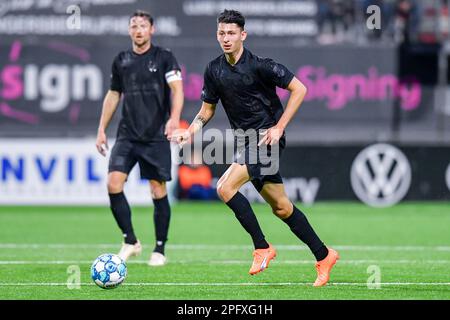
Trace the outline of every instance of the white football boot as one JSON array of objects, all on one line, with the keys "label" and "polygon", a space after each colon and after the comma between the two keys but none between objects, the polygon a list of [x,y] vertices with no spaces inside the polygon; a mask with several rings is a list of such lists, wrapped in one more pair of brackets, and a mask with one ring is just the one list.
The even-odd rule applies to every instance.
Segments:
[{"label": "white football boot", "polygon": [[140,255],[142,251],[142,247],[139,240],[134,244],[129,244],[123,243],[118,255],[122,260],[126,261],[132,256],[136,256]]},{"label": "white football boot", "polygon": [[153,252],[148,263],[149,266],[162,266],[166,264],[167,262],[167,258],[162,254],[157,252]]}]

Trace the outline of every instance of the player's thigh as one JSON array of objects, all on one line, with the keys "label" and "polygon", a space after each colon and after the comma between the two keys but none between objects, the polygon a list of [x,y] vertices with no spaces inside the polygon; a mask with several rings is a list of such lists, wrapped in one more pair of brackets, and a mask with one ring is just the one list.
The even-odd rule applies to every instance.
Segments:
[{"label": "player's thigh", "polygon": [[124,140],[117,140],[112,149],[109,161],[108,168],[108,178],[107,185],[109,193],[118,193],[123,191],[123,187],[128,177],[129,173],[135,164],[136,164],[137,160],[133,153],[133,145],[130,141]]},{"label": "player's thigh", "polygon": [[150,191],[153,199],[160,199],[166,196],[167,194],[166,181],[163,181],[151,179],[152,180],[149,180]]},{"label": "player's thigh", "polygon": [[272,208],[273,213],[277,215],[278,217],[282,218],[286,218],[292,213],[293,209],[293,204],[289,199],[285,191],[284,185],[281,183],[265,183],[262,188],[260,192],[261,195],[264,199]]},{"label": "player's thigh", "polygon": [[117,140],[112,149],[109,161],[108,168],[108,173],[117,172],[122,172],[127,176],[136,163],[137,159],[134,153],[134,147],[132,142],[125,140]]},{"label": "player's thigh", "polygon": [[225,172],[218,181],[217,185],[217,189],[218,195],[223,199],[221,200],[227,201],[229,197],[234,195],[240,188],[244,184],[250,180],[250,177],[246,165],[241,165],[237,163],[233,163]]}]

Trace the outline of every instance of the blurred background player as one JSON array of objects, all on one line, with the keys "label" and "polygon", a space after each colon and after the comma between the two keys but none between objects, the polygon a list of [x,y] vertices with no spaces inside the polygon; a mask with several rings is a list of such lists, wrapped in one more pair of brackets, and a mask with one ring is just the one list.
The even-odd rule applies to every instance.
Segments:
[{"label": "blurred background player", "polygon": [[[275,152],[275,145],[279,145],[280,155],[285,146],[285,135],[284,130],[295,114],[306,94],[306,88],[285,66],[268,59],[258,57],[242,46],[247,34],[244,29],[245,19],[239,11],[225,10],[218,17],[217,39],[224,53],[209,63],[204,74],[204,85],[202,93],[203,104],[200,111],[187,130],[176,136],[178,142],[182,144],[187,141],[213,117],[217,103],[221,100],[233,130],[258,130],[253,139],[250,135],[244,149],[218,181],[217,192],[219,196],[235,214],[244,229],[251,235],[255,249],[253,253],[254,260],[249,272],[253,275],[263,271],[277,254],[275,248],[267,242],[249,202],[238,190],[249,180],[272,208],[273,213],[289,226],[293,233],[310,248],[316,259],[317,278],[313,286],[323,286],[328,282],[330,272],[339,257],[336,251],[325,246],[313,229],[305,216],[288,198],[278,168],[274,174],[266,174],[262,160],[261,145],[266,144],[269,152]],[[276,86],[290,90],[290,97],[284,110],[276,92]],[[250,158],[255,151],[258,155],[257,162],[253,163]],[[259,145],[252,151],[252,142]],[[235,131],[235,138],[239,139],[238,135]]]},{"label": "blurred background player", "polygon": [[216,191],[212,186],[213,176],[210,168],[202,162],[202,153],[197,150],[192,150],[190,160],[186,163],[180,164],[178,172],[179,192],[178,199],[201,200],[217,200]]},{"label": "blurred background player", "polygon": [[166,264],[164,248],[167,238],[171,213],[167,195],[166,182],[171,180],[171,153],[169,140],[173,131],[178,128],[184,99],[182,85],[181,70],[174,56],[170,51],[152,44],[151,39],[154,32],[153,19],[149,13],[138,10],[130,17],[128,30],[132,41],[132,49],[118,53],[112,65],[111,84],[103,103],[103,108],[97,135],[96,146],[99,152],[105,156],[108,148],[106,130],[110,122],[122,96],[123,100],[122,117],[118,129],[116,142],[110,154],[108,180],[107,184],[111,210],[124,236],[124,242],[118,255],[125,260],[141,253],[141,245],[133,230],[130,207],[124,194],[123,189],[129,173],[136,163],[139,163],[141,178],[148,180],[154,205],[154,219],[156,244],[148,264],[154,266]]}]

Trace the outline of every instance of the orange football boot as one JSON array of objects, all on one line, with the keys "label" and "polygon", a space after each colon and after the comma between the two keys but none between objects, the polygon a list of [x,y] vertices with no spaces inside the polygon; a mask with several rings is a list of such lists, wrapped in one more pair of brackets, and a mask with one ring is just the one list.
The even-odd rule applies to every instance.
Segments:
[{"label": "orange football boot", "polygon": [[315,287],[317,287],[324,286],[329,280],[331,270],[339,258],[339,256],[338,252],[333,249],[329,248],[328,249],[328,254],[323,260],[319,261],[316,263],[317,277],[313,285]]},{"label": "orange football boot", "polygon": [[263,249],[258,249],[254,250],[253,255],[254,258],[252,266],[249,271],[249,274],[253,275],[258,273],[262,271],[267,268],[268,268],[270,261],[276,257],[276,251],[274,247],[270,244],[269,243],[269,248]]}]

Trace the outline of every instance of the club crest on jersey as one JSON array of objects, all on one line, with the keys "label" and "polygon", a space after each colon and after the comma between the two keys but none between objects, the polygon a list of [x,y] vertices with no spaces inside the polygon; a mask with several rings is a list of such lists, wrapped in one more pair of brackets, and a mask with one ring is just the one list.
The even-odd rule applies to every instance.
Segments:
[{"label": "club crest on jersey", "polygon": [[157,70],[157,66],[152,62],[154,61],[149,61],[148,66],[148,70],[151,72],[156,72]]}]

